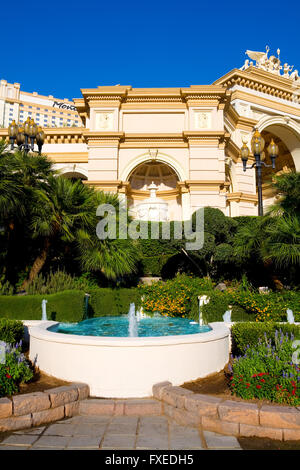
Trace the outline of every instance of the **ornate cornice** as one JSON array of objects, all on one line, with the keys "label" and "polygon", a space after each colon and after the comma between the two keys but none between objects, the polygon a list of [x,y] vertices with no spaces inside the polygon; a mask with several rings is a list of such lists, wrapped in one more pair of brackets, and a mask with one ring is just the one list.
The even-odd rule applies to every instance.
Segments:
[{"label": "ornate cornice", "polygon": [[228,193],[227,196],[226,195],[228,201],[233,202],[247,202],[254,203],[256,206],[258,203],[257,194],[252,194],[241,192],[234,192],[232,193]]},{"label": "ornate cornice", "polygon": [[[72,143],[85,143],[85,139],[83,135],[84,128],[73,127],[64,127],[62,128],[43,128],[45,135],[45,144],[54,144],[61,143],[65,144]],[[2,137],[6,139],[7,143],[9,141],[8,134],[8,128],[0,129],[0,138]]]},{"label": "ornate cornice", "polygon": [[239,128],[247,130],[252,130],[255,125],[256,125],[258,121],[254,119],[248,117],[242,116],[240,116],[233,106],[230,104],[226,110],[225,112],[225,116],[229,121],[235,128]]},{"label": "ornate cornice", "polygon": [[250,66],[245,72],[239,69],[234,69],[213,83],[217,85],[222,85],[227,88],[231,88],[236,85],[237,85],[274,96],[292,102],[299,102],[299,98],[295,98],[295,91],[296,89],[291,79],[282,77]]}]

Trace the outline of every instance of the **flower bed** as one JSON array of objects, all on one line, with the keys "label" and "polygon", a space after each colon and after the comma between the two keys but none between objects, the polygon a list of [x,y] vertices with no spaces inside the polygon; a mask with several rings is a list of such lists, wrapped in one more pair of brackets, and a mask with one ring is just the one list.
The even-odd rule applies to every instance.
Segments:
[{"label": "flower bed", "polygon": [[282,331],[276,330],[274,343],[268,338],[266,332],[263,341],[259,338],[258,343],[255,347],[248,346],[244,355],[233,358],[230,366],[232,373],[230,386],[233,394],[245,399],[257,398],[260,399],[267,399],[274,402],[296,406],[300,405],[300,368],[297,363],[293,359],[295,351],[293,347],[294,338],[293,334],[289,335],[284,335]]},{"label": "flower bed", "polygon": [[20,384],[29,382],[33,377],[33,371],[31,365],[22,352],[22,341],[14,345],[5,344],[3,352],[3,355],[5,359],[0,365],[0,397],[10,396],[18,392]]}]

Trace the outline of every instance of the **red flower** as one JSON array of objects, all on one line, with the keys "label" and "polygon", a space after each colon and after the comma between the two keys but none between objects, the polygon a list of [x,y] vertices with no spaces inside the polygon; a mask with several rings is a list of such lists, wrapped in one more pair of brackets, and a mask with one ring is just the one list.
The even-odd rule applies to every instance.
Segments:
[{"label": "red flower", "polygon": [[8,374],[6,374],[6,378],[10,379],[12,377]]},{"label": "red flower", "polygon": [[260,377],[264,375],[266,374],[262,372],[256,375],[258,375]]},{"label": "red flower", "polygon": [[259,389],[261,388],[261,385],[256,385],[256,388]]},{"label": "red flower", "polygon": [[264,379],[260,379],[260,381],[264,383],[266,381]]},{"label": "red flower", "polygon": [[256,374],[252,375],[252,377],[254,378],[258,375]]},{"label": "red flower", "polygon": [[250,383],[246,383],[246,388],[249,388],[250,387]]},{"label": "red flower", "polygon": [[292,395],[295,395],[295,389],[292,390]]}]

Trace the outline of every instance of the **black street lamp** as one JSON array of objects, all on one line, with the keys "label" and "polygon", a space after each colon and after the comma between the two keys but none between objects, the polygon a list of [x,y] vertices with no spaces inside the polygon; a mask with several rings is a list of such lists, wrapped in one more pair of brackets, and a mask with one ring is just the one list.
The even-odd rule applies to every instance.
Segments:
[{"label": "black street lamp", "polygon": [[247,162],[250,152],[245,142],[243,144],[241,151],[241,156],[243,164],[243,170],[244,172],[248,169],[256,168],[257,179],[258,193],[258,215],[263,217],[263,210],[262,187],[262,166],[267,167],[272,167],[272,169],[275,169],[275,160],[278,155],[279,151],[278,147],[272,138],[271,142],[268,147],[267,150],[270,156],[272,164],[270,166],[264,162],[265,156],[264,150],[265,142],[258,130],[256,130],[252,138],[251,142],[251,146],[253,154],[255,158],[255,162],[251,166],[247,167]]},{"label": "black street lamp", "polygon": [[42,147],[44,143],[45,138],[45,134],[42,129],[42,128],[37,126],[33,119],[31,119],[28,117],[24,125],[17,125],[14,120],[8,127],[8,132],[11,144],[11,150],[15,149],[14,144],[15,140],[19,149],[22,150],[23,149],[28,154],[29,150],[34,151],[34,143],[37,142],[38,150],[39,154],[41,154]]}]

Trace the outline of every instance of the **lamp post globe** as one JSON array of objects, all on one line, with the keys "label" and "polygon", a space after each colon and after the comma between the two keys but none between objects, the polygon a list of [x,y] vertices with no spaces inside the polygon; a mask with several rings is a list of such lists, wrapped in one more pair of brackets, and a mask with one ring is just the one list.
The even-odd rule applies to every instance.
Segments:
[{"label": "lamp post globe", "polygon": [[40,129],[34,121],[28,117],[23,125],[17,125],[13,120],[8,127],[8,133],[11,144],[11,150],[14,150],[15,141],[19,149],[24,151],[28,154],[29,150],[34,151],[34,145],[36,141],[38,148],[38,153],[41,154],[42,147],[45,139],[45,135],[41,127]]},{"label": "lamp post globe", "polygon": [[255,162],[249,167],[247,167],[247,161],[249,157],[250,152],[248,147],[245,141],[243,141],[243,144],[240,150],[241,157],[243,164],[243,171],[254,168],[256,169],[256,176],[258,192],[258,215],[263,217],[263,209],[262,186],[262,167],[272,167],[272,169],[275,169],[275,164],[276,158],[279,153],[278,145],[272,139],[267,149],[271,159],[272,165],[265,164],[265,154],[264,150],[265,146],[265,140],[256,128],[251,140],[251,149],[255,159]]}]

